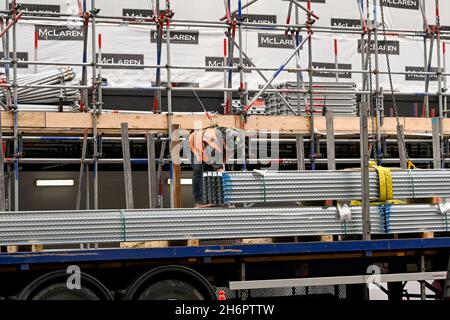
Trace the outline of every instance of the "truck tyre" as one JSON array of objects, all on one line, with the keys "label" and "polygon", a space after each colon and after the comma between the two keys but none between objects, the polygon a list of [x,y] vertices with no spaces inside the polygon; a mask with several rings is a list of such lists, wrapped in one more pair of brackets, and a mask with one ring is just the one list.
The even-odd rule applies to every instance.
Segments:
[{"label": "truck tyre", "polygon": [[100,298],[93,292],[87,288],[82,288],[79,290],[69,290],[66,285],[67,284],[61,283],[57,283],[44,288],[33,296],[31,300],[100,300]]},{"label": "truck tyre", "polygon": [[145,289],[139,296],[137,300],[205,300],[204,296],[193,286],[186,282],[180,280],[172,279],[167,279],[152,284]]},{"label": "truck tyre", "polygon": [[195,270],[182,266],[173,265],[171,266],[164,266],[153,269],[146,272],[136,279],[129,287],[123,299],[126,300],[213,300],[217,298],[216,294],[214,289],[206,278]]},{"label": "truck tyre", "polygon": [[63,271],[54,271],[46,274],[36,279],[29,284],[21,291],[17,297],[18,300],[113,300],[111,292],[97,279],[85,273],[81,273],[81,289],[69,290],[66,283],[68,275]]}]

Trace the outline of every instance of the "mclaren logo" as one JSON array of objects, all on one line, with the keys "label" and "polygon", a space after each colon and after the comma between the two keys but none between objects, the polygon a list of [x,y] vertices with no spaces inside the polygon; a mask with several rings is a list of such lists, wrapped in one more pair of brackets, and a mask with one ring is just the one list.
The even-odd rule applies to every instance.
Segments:
[{"label": "mclaren logo", "polygon": [[[337,75],[336,74],[335,72],[324,71],[324,70],[329,69],[335,69],[335,64],[333,63],[313,62],[313,75],[317,77],[329,78],[333,78]],[[351,79],[352,77],[351,73],[349,72],[344,72],[344,71],[339,73],[339,78],[347,79]],[[340,69],[347,70],[351,70],[352,66],[351,64],[338,64],[338,68]]]},{"label": "mclaren logo", "polygon": [[[409,72],[405,75],[405,80],[408,81],[424,81],[425,79],[425,75],[423,74],[417,74],[417,72],[424,72],[424,67],[405,66],[405,72]],[[435,74],[433,75],[429,75],[429,80],[432,81],[437,81],[437,75]],[[437,68],[431,68],[430,72],[437,72]]]},{"label": "mclaren logo", "polygon": [[[388,53],[392,55],[399,55],[400,53],[400,45],[399,41],[379,41],[378,44],[378,53],[383,54]],[[371,53],[375,53],[375,42],[371,40],[370,47],[370,51]],[[358,53],[361,53],[361,40],[358,40]],[[365,47],[364,49],[366,53],[367,47],[367,42],[365,42]]]},{"label": "mclaren logo", "polygon": [[398,8],[409,9],[418,10],[419,8],[419,0],[381,0],[381,5],[387,7],[393,7]]},{"label": "mclaren logo", "polygon": [[[199,32],[197,31],[172,31],[170,37],[170,42],[176,44],[191,44],[198,45],[199,43]],[[157,32],[155,31],[151,31],[151,42],[156,44],[157,40]],[[162,37],[164,44],[167,40],[167,35],[164,33]]]},{"label": "mclaren logo", "polygon": [[260,47],[271,48],[279,48],[292,49],[295,47],[296,41],[290,35],[278,34],[258,34],[258,46]]},{"label": "mclaren logo", "polygon": [[[17,55],[17,57],[19,61],[27,61],[29,60],[28,56],[28,52],[18,52]],[[1,51],[0,54],[0,66],[4,67],[4,63],[2,63],[5,59],[4,60],[4,55]],[[26,64],[18,64],[18,68],[23,69],[29,68],[28,67],[28,65]],[[13,55],[14,54],[10,53],[10,60],[12,60],[12,57]]]},{"label": "mclaren logo", "polygon": [[334,27],[340,27],[357,28],[361,28],[361,20],[357,19],[348,19],[332,18],[331,21],[331,26]]},{"label": "mclaren logo", "polygon": [[70,29],[65,26],[55,26],[35,25],[35,31],[38,35],[38,40],[52,40],[79,41],[83,40],[83,29]]},{"label": "mclaren logo", "polygon": [[[222,68],[224,67],[224,58],[222,57],[205,57],[205,66],[209,67]],[[233,67],[235,67],[239,66],[239,58],[234,58],[233,61]],[[244,59],[244,66],[247,67],[251,67],[251,63],[248,59]],[[210,70],[205,70],[208,72],[223,72],[223,69],[208,69]],[[246,73],[250,73],[252,71],[248,70],[245,70]]]},{"label": "mclaren logo", "polygon": [[[102,68],[117,69],[126,69],[125,66],[138,66],[134,69],[145,69],[142,67],[138,67],[144,65],[144,55],[138,54],[119,54],[103,53],[102,58],[100,63],[109,64],[117,64],[114,66],[108,66]],[[98,54],[97,59],[98,61]]]}]

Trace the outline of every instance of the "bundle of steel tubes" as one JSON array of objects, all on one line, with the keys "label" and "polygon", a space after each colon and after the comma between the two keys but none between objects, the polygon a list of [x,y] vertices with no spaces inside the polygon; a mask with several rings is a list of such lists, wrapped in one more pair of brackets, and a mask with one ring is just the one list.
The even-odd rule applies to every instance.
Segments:
[{"label": "bundle of steel tubes", "polygon": [[[227,204],[273,202],[289,202],[327,200],[338,200],[347,201],[361,199],[361,173],[356,171],[267,171],[265,172],[236,172],[210,173],[204,175],[204,202],[208,204]],[[392,178],[393,199],[409,199],[439,197],[450,198],[450,170],[400,170],[391,172]],[[370,200],[380,200],[380,185],[378,172],[370,172]]]},{"label": "bundle of steel tubes", "polygon": [[[73,105],[78,104],[80,97],[80,89],[68,88],[71,86],[79,86],[81,82],[74,80],[76,79],[76,75],[72,67],[64,67],[54,71],[42,73],[19,76],[17,81],[18,87],[17,92],[18,98],[17,102],[20,104],[37,105],[61,104],[66,105]],[[4,88],[0,93],[0,98],[5,104],[7,97],[7,89]],[[11,88],[11,97],[14,93],[14,88]],[[44,86],[58,86],[60,87],[50,88]],[[12,83],[12,77],[8,83]]]},{"label": "bundle of steel tubes", "polygon": [[[357,111],[356,88],[356,83],[328,83],[314,83],[313,89],[319,93],[314,94],[314,112],[317,114],[322,114],[325,108],[332,111],[335,115],[348,116],[357,116]],[[310,109],[310,104],[309,97],[297,93],[289,92],[290,89],[298,89],[296,82],[288,82],[276,86],[280,90],[280,94],[284,97],[285,101],[282,100],[279,94],[271,93],[267,94],[265,98],[266,102],[266,115],[293,115],[292,110],[286,104],[287,101],[294,111],[300,111],[300,115],[307,115]],[[333,95],[333,91],[338,93],[341,91],[355,91],[355,94],[341,94]],[[304,89],[309,91],[309,85],[305,84]],[[319,91],[326,91],[327,93],[323,94]]]},{"label": "bundle of steel tubes", "polygon": [[[298,208],[220,209],[216,208],[204,209],[174,209],[128,210],[21,212],[8,212],[0,213],[0,245],[55,244],[99,243],[194,239],[207,240],[297,236],[328,235],[362,235],[362,207],[347,207],[351,215],[343,220],[339,207],[300,207]],[[448,232],[447,213],[442,211],[438,205],[421,205],[389,206],[371,207],[372,233],[377,234],[423,232]]]}]

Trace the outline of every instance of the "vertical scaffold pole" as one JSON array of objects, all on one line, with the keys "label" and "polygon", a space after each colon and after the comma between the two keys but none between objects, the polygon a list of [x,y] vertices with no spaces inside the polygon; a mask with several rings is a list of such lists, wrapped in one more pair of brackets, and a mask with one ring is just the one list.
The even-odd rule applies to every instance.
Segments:
[{"label": "vertical scaffold pole", "polygon": [[240,84],[239,88],[240,96],[240,100],[242,105],[247,105],[247,92],[244,77],[244,59],[242,51],[243,47],[242,46],[243,41],[242,24],[242,0],[238,0],[238,17],[237,21],[238,27],[238,31],[239,53],[239,66]]},{"label": "vertical scaffold pole", "polygon": [[[442,63],[441,40],[441,34],[440,27],[441,29],[440,14],[440,0],[435,0],[436,18],[436,30],[437,36],[436,34],[437,54],[437,65],[438,87],[439,119],[440,119],[439,123],[440,145],[440,150],[441,154],[440,156],[441,160],[444,159],[444,134],[443,121],[444,115],[443,92],[443,86]],[[445,168],[445,164],[443,163],[441,168]]]},{"label": "vertical scaffold pole", "polygon": [[128,123],[121,123],[122,148],[123,158],[124,173],[125,195],[126,205],[126,209],[134,209],[133,187],[132,178],[131,164],[130,155],[129,134],[128,129]]},{"label": "vertical scaffold pole", "polygon": [[376,124],[377,146],[376,144],[378,159],[382,159],[382,146],[381,127],[383,124],[383,120],[384,116],[382,113],[382,104],[381,100],[383,99],[382,93],[382,89],[380,85],[379,64],[379,57],[378,26],[377,3],[377,0],[373,0],[373,24],[374,44],[375,48],[374,52],[375,66],[375,70],[372,70],[375,74],[376,100]]},{"label": "vertical scaffold pole", "polygon": [[4,162],[3,141],[3,132],[1,122],[2,124],[2,115],[0,110],[0,211],[2,212],[6,211],[6,192],[5,187]]},{"label": "vertical scaffold pole", "polygon": [[[338,40],[336,39],[334,39],[334,51],[335,65],[335,69],[339,69],[338,52]],[[338,84],[339,80],[339,73],[340,72],[336,71],[335,76],[336,81]]]},{"label": "vertical scaffold pole", "polygon": [[94,203],[94,210],[99,210],[99,196],[98,179],[99,175],[98,170],[98,132],[97,127],[98,105],[97,100],[98,90],[97,67],[97,36],[96,32],[95,5],[95,0],[91,0],[91,16],[92,48],[92,103],[93,125],[93,137],[94,153],[93,157],[94,161],[93,165],[94,183],[93,187]]},{"label": "vertical scaffold pole", "polygon": [[[103,101],[103,97],[102,80],[103,82],[102,75],[102,67],[98,65],[98,114],[102,113]],[[102,60],[102,35],[100,32],[98,35],[98,61],[101,62]]]},{"label": "vertical scaffold pole", "polygon": [[[423,38],[424,60],[424,71],[428,71],[428,60],[427,37],[429,33],[429,28],[428,21],[426,15],[426,9],[425,5],[424,0],[419,0],[419,5],[420,9],[423,19],[424,37]],[[424,101],[425,115],[426,117],[430,117],[430,115],[429,96],[425,94]],[[431,41],[430,46],[432,43]]]},{"label": "vertical scaffold pole", "polygon": [[[442,44],[443,58],[443,72],[444,74],[447,73],[447,56],[446,52],[447,52],[446,48],[447,46],[446,42],[443,42]],[[444,107],[444,112],[443,117],[446,118],[448,117],[448,96],[444,96],[444,100],[443,105],[444,103],[443,109]],[[443,92],[447,92],[447,77],[445,74],[443,81],[444,81],[444,85]]]},{"label": "vertical scaffold pole", "polygon": [[[87,11],[87,1],[83,0],[83,12],[84,18],[83,27],[83,58],[82,62],[85,64],[87,63],[88,43],[88,33],[89,19]],[[81,101],[80,105],[82,111],[87,111],[86,109],[88,106],[88,89],[81,89]],[[83,65],[82,70],[82,85],[87,87],[87,74],[88,70],[86,65]]]},{"label": "vertical scaffold pole", "polygon": [[[368,103],[369,99],[368,96],[363,94],[361,97],[360,108],[359,106],[360,126],[361,161],[362,189],[362,218],[363,240],[370,240],[371,238],[370,201],[369,196],[369,165],[370,155],[368,145]],[[370,53],[370,36],[366,48],[366,41],[365,36],[367,33],[367,25],[364,16],[364,6],[362,0],[357,0],[359,9],[362,29],[361,36],[361,49],[362,69],[366,70],[367,65],[366,62],[366,58]],[[367,84],[367,80],[368,74],[363,72],[362,77],[362,90],[365,91]]]},{"label": "vertical scaffold pole", "polygon": [[151,133],[147,133],[146,138],[147,138],[147,142],[148,172],[148,176],[149,198],[149,208],[157,208],[157,187],[156,164],[156,156],[155,152],[156,152],[155,134]]},{"label": "vertical scaffold pole", "polygon": [[[233,22],[233,17],[231,17],[230,9],[231,7],[231,0],[225,0],[226,8],[228,19],[229,28],[227,33],[228,39],[228,65],[231,69],[234,65],[234,46],[233,44],[235,40],[235,25]],[[226,109],[231,110],[233,95],[232,91],[228,91],[227,96]],[[228,88],[231,89],[233,85],[233,70],[229,69],[228,72]]]},{"label": "vertical scaffold pole", "polygon": [[[17,23],[13,23],[13,60],[12,58],[13,65],[13,102],[14,124],[14,172],[15,176],[14,183],[14,210],[19,212],[19,148],[18,125],[18,91],[17,82],[18,78],[17,61]],[[16,1],[13,1],[13,19],[16,20],[17,10],[17,5]]]},{"label": "vertical scaffold pole", "polygon": [[308,61],[309,83],[310,117],[310,122],[311,148],[310,152],[311,164],[311,169],[314,170],[316,169],[316,153],[315,148],[316,150],[315,139],[315,114],[313,86],[313,80],[314,82],[313,75],[314,75],[313,68],[313,60],[312,53],[313,55],[312,40],[312,36],[313,34],[312,29],[311,0],[307,0],[307,7],[308,11],[307,16],[307,29],[309,37],[308,42],[308,54],[309,56]]},{"label": "vertical scaffold pole", "polygon": [[[159,66],[161,65],[162,51],[163,24],[160,20],[160,0],[156,0],[156,5],[154,13],[154,17],[157,24],[156,40],[157,52],[157,65]],[[153,110],[155,114],[161,112],[161,106],[162,94],[160,88],[156,92],[156,98],[155,96],[154,101]],[[156,87],[161,87],[161,68],[156,68]]]},{"label": "vertical scaffold pole", "polygon": [[[39,39],[38,32],[36,31],[34,35],[34,60],[37,61],[38,61],[38,57]],[[34,73],[37,74],[38,72],[38,67],[37,63],[34,67]]]}]

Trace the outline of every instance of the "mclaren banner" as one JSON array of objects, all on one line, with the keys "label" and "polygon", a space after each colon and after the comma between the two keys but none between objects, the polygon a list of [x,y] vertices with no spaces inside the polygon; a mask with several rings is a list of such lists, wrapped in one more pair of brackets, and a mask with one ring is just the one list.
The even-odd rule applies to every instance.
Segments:
[{"label": "mclaren banner", "polygon": [[[154,85],[156,71],[142,66],[157,64],[156,28],[139,25],[139,21],[153,16],[153,9],[150,0],[96,0],[96,5],[102,16],[123,16],[135,18],[132,22],[125,20],[116,25],[98,23],[96,31],[102,34],[103,44],[101,62],[119,65],[103,69],[102,73],[109,86],[124,87],[149,87]],[[388,36],[386,40],[381,34],[377,48],[373,41],[362,48],[360,36],[338,33],[332,34],[316,32],[313,38],[313,65],[315,81],[335,81],[336,75],[324,70],[335,67],[333,43],[336,38],[339,46],[338,59],[339,68],[345,70],[361,70],[361,51],[369,49],[373,53],[379,51],[380,70],[386,70],[386,52],[390,55],[393,71],[405,72],[424,71],[423,39]],[[170,36],[172,65],[181,66],[199,66],[218,67],[206,71],[173,69],[172,80],[185,86],[219,88],[224,87],[224,75],[220,68],[224,65],[223,48],[225,29],[203,28],[183,26],[173,28]],[[243,10],[243,19],[248,22],[264,24],[260,29],[243,30],[243,48],[248,58],[243,59],[246,66],[278,68],[290,54],[296,45],[296,40],[282,31],[275,31],[266,24],[286,24],[289,5],[289,0],[260,0]],[[83,57],[83,28],[71,17],[60,21],[30,20],[21,20],[18,26],[18,51],[20,60],[33,60],[63,62],[68,64],[81,62]],[[318,26],[360,27],[358,0],[312,0],[312,9],[321,18],[314,23]],[[423,21],[418,0],[377,0],[378,12],[376,16],[380,20],[380,6],[384,8],[387,28],[402,30],[423,30]],[[174,20],[218,21],[225,15],[223,0],[171,0],[172,9],[175,13]],[[18,0],[22,10],[45,13],[79,15],[78,0]],[[424,90],[423,75],[393,75],[395,89],[411,92],[420,92]],[[244,73],[245,81],[250,89],[255,89],[265,83],[258,73],[249,71]],[[444,30],[450,30],[450,1],[441,1],[441,22]],[[338,76],[343,81],[361,83],[361,74],[342,71]],[[435,24],[434,1],[425,1],[427,18],[430,24]],[[296,73],[282,72],[275,83],[296,79]],[[301,50],[299,63],[303,68],[308,66],[308,50]],[[99,59],[98,54],[94,58],[91,52],[91,28],[88,29],[88,60]],[[35,69],[30,65],[20,65],[19,74],[32,73]],[[166,34],[163,38],[162,64],[166,65]],[[386,89],[390,86],[386,76],[380,75],[381,85]],[[305,13],[299,9],[299,24],[305,24]],[[432,91],[437,89],[436,77],[430,77]],[[436,71],[437,55],[435,49],[431,68]],[[38,72],[52,70],[53,66],[38,66]],[[233,66],[239,64],[237,49],[234,54]],[[234,73],[234,86],[238,88],[239,74]],[[4,0],[0,0],[0,7],[7,8],[10,4]],[[296,67],[295,58],[285,69]],[[237,8],[238,0],[231,0],[233,10]],[[161,81],[166,81],[166,73],[163,69]],[[34,49],[36,35],[38,42],[38,51]],[[265,75],[270,78],[273,73],[265,71]],[[303,78],[308,81],[308,74],[304,72]],[[295,15],[295,5],[292,12],[293,22]],[[165,5],[165,1],[160,0],[162,9]],[[307,33],[301,32],[301,38],[305,37]],[[373,20],[373,11],[371,7],[370,14]],[[88,0],[88,10],[92,4]],[[244,5],[249,0],[243,0]]]}]

